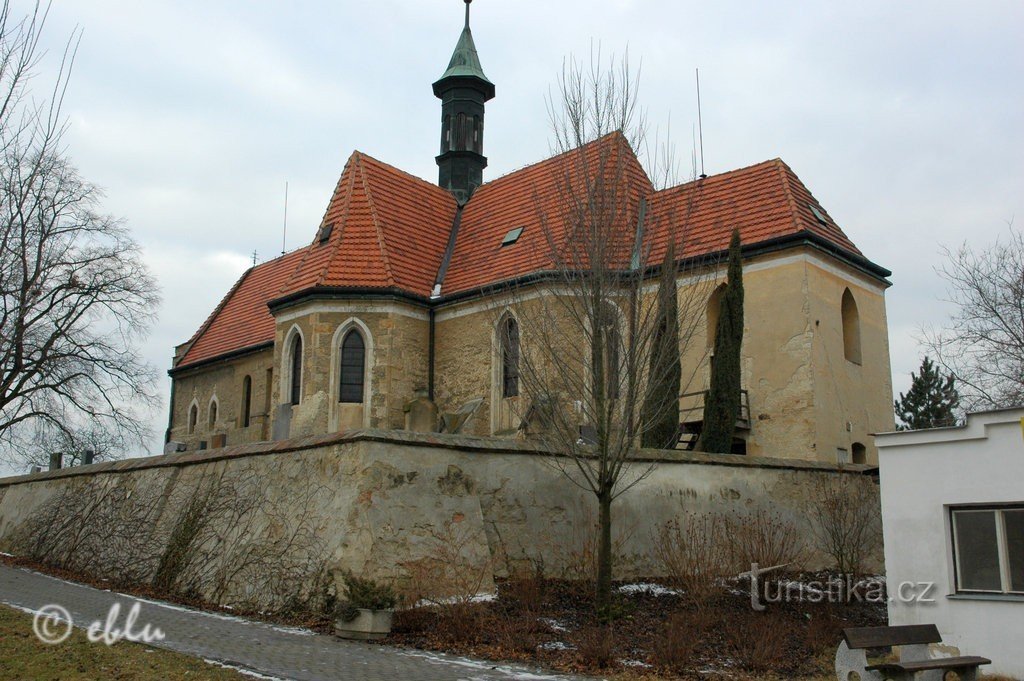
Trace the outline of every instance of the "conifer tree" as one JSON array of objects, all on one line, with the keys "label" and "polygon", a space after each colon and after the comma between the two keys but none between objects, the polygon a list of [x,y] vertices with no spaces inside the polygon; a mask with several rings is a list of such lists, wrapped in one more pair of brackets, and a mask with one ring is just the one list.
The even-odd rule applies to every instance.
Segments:
[{"label": "conifer tree", "polygon": [[744,294],[742,277],[741,244],[738,230],[734,229],[729,249],[728,281],[720,302],[720,312],[717,325],[710,385],[705,403],[703,428],[698,446],[700,451],[716,453],[730,453],[737,417],[740,409],[741,381],[740,353],[743,337],[744,309]]},{"label": "conifer tree", "polygon": [[672,448],[678,436],[679,420],[679,393],[682,376],[679,342],[678,311],[676,275],[675,246],[671,237],[662,264],[654,342],[650,357],[648,387],[643,406],[643,420],[646,425],[642,437],[642,446],[652,448]]},{"label": "conifer tree", "polygon": [[955,385],[955,378],[952,373],[943,377],[939,370],[929,357],[925,356],[923,360],[918,374],[911,373],[912,383],[908,393],[902,393],[894,404],[896,415],[902,423],[898,426],[898,430],[917,430],[955,425],[960,398]]}]

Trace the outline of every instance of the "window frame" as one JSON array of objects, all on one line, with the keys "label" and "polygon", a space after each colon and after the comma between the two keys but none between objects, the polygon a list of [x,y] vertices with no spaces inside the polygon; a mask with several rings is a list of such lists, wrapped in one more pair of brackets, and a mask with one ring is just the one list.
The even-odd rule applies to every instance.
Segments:
[{"label": "window frame", "polygon": [[[948,517],[952,555],[953,583],[953,592],[957,595],[973,595],[1016,598],[1024,597],[1024,588],[1014,590],[1011,577],[1009,548],[1007,539],[1005,514],[1009,511],[1024,512],[1024,502],[1015,503],[949,506]],[[957,513],[986,512],[995,514],[996,545],[1000,576],[1001,590],[971,589],[963,588],[960,583],[962,571],[960,559],[959,536],[956,518]]]},{"label": "window frame", "polygon": [[297,333],[292,337],[290,344],[288,386],[288,403],[294,406],[301,404],[302,392],[302,379],[304,343],[301,334]]},{"label": "window frame", "polygon": [[508,314],[503,317],[499,330],[500,364],[500,394],[502,399],[514,398],[520,396],[520,365],[521,337],[518,321],[512,314]]},{"label": "window frame", "polygon": [[[345,331],[338,348],[338,403],[343,404],[362,404],[366,402],[366,387],[367,345],[367,341],[360,329],[354,325]],[[344,394],[345,360],[346,343],[353,334],[360,341],[362,357],[359,374],[359,400],[346,399]]]}]

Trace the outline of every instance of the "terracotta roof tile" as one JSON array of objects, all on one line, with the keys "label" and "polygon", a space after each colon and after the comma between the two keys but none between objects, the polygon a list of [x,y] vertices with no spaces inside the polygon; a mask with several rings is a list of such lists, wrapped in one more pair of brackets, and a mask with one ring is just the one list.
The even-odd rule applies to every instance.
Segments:
[{"label": "terracotta roof tile", "polygon": [[182,367],[194,364],[235,351],[273,341],[275,333],[275,323],[267,307],[267,301],[275,297],[282,284],[293,271],[303,253],[301,249],[249,269],[244,273],[191,340],[191,345],[175,367]]},{"label": "terracotta roof tile", "polygon": [[317,287],[338,287],[396,289],[425,297],[429,296],[444,253],[456,210],[456,202],[449,193],[437,186],[398,170],[359,152],[355,152],[348,161],[321,224],[334,226],[327,244],[320,244],[318,238],[307,248],[302,261],[282,288],[281,296]]},{"label": "terracotta roof tile", "polygon": [[[465,292],[551,268],[557,253],[565,256],[573,228],[564,186],[594,176],[592,168],[612,168],[609,174],[625,184],[629,200],[623,204],[620,258],[626,260],[632,248],[641,196],[648,199],[647,219],[648,263],[660,263],[671,224],[676,233],[680,259],[725,251],[733,228],[737,227],[746,246],[785,236],[811,232],[856,257],[860,252],[784,162],[776,159],[656,192],[622,134],[614,133],[577,151],[556,156],[481,185],[464,208],[441,293],[445,296]],[[247,271],[195,335],[177,368],[274,340],[274,322],[266,304],[287,295],[325,287],[401,291],[424,298],[429,297],[444,258],[457,207],[451,195],[440,188],[356,151],[348,160],[320,225],[333,225],[328,242],[320,243],[319,232],[310,245]],[[516,243],[502,247],[504,236],[519,226],[525,228]]]}]

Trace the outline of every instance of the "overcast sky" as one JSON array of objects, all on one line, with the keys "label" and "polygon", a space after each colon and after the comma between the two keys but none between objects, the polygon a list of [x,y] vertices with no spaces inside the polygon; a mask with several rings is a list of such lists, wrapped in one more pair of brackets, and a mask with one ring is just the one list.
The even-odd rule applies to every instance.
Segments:
[{"label": "overcast sky", "polygon": [[[641,100],[654,124],[671,122],[672,138],[687,159],[696,118],[694,67],[701,71],[706,169],[709,175],[781,156],[868,257],[894,272],[887,296],[894,388],[904,391],[920,359],[914,331],[923,324],[941,324],[948,311],[939,300],[944,285],[935,273],[942,244],[992,242],[1024,208],[1024,4],[1018,0],[966,2],[695,2],[676,0],[478,0],[473,6],[473,31],[484,68],[498,94],[487,106],[487,180],[547,156],[550,138],[544,100],[567,54],[587,55],[593,40],[642,62]],[[347,156],[356,149],[435,182],[440,114],[430,86],[443,72],[461,29],[463,4],[457,0],[307,1],[59,0],[52,9],[45,40],[50,50],[42,69],[53,69],[62,44],[77,26],[84,31],[67,100],[69,152],[85,177],[106,189],[105,209],[127,220],[163,288],[164,304],[144,354],[163,371],[170,366],[172,347],[188,338],[250,262],[252,251],[265,260],[281,251],[284,185],[289,182],[288,249],[312,239]],[[154,417],[154,453],[158,453],[167,408]]]}]

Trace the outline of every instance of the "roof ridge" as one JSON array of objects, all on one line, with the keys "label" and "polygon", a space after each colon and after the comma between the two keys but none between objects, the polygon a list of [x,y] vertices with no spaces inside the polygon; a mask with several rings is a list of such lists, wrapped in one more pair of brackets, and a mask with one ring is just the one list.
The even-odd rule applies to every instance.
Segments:
[{"label": "roof ridge", "polygon": [[603,143],[612,138],[618,136],[622,137],[629,147],[635,157],[635,152],[625,139],[625,137],[621,130],[615,130],[574,148],[559,152],[546,158],[528,164],[512,170],[482,184],[478,189],[489,186],[495,183],[505,180],[510,177],[534,168],[538,168],[544,165],[555,162],[563,157],[573,153],[577,153],[592,146]]},{"label": "roof ridge", "polygon": [[353,152],[353,156],[357,155],[362,159],[371,161],[425,186],[428,187],[436,193],[448,197],[454,204],[455,200],[449,192],[435,183],[427,180],[379,159],[365,152],[357,150]]},{"label": "roof ridge", "polygon": [[[347,227],[355,178],[355,173],[350,171],[343,201],[344,207],[335,239],[334,250],[329,256],[319,276],[316,280],[316,285],[321,285],[327,277],[331,267],[336,257],[341,250],[340,245],[344,236],[344,232]],[[349,160],[358,165],[361,153],[355,150]],[[334,202],[332,196],[322,222],[326,219]]]},{"label": "roof ridge", "polygon": [[733,169],[710,175],[704,178],[697,178],[683,182],[673,186],[655,190],[652,194],[658,194],[667,193],[693,185],[699,185],[711,179],[719,179],[751,171],[766,166],[770,166],[780,163],[785,163],[780,158],[776,157],[738,168]]},{"label": "roof ridge", "polygon": [[388,254],[387,243],[378,213],[366,175],[365,169],[362,163],[357,163],[358,170],[360,174],[362,186],[369,206],[371,215],[378,239],[378,246],[380,250],[385,272],[389,286],[394,287],[396,286],[394,275]]},{"label": "roof ridge", "polygon": [[803,231],[799,222],[799,214],[798,209],[786,171],[786,165],[779,157],[772,161],[780,176],[783,186],[784,192],[791,210],[791,217],[794,228],[797,232]]}]

